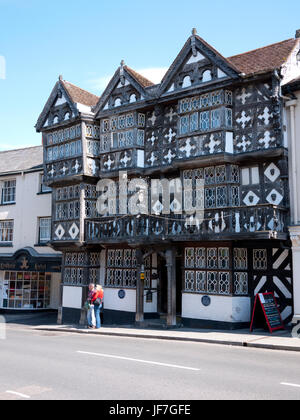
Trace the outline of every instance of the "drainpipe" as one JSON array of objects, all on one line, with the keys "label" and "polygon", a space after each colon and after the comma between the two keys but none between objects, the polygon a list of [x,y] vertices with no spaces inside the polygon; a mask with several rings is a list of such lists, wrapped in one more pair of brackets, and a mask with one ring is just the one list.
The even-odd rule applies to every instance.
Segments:
[{"label": "drainpipe", "polygon": [[286,103],[286,107],[290,109],[291,143],[291,153],[290,153],[292,160],[292,172],[293,194],[293,220],[295,226],[298,221],[298,199],[297,190],[298,192],[297,183],[297,164],[296,141],[296,129],[295,112],[295,108],[297,105],[297,100],[291,100]]}]

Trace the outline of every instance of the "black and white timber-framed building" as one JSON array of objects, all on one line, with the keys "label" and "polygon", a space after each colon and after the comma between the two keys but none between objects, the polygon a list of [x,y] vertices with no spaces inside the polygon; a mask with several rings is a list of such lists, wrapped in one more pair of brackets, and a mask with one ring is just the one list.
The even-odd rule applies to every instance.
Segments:
[{"label": "black and white timber-framed building", "polygon": [[[85,91],[59,78],[36,124],[36,130],[43,134],[45,182],[53,189],[51,246],[63,253],[62,290],[59,322],[80,321],[89,281],[100,282],[105,288],[105,321],[118,323],[139,322],[166,314],[168,326],[176,325],[179,319],[186,326],[219,326],[232,328],[248,325],[254,297],[258,292],[273,291],[278,299],[283,319],[288,323],[292,320],[293,289],[291,247],[289,236],[289,192],[288,145],[284,117],[284,100],[280,87],[300,72],[296,58],[300,45],[299,37],[226,59],[193,31],[159,85],[155,85],[122,62],[100,98]],[[147,211],[129,212],[130,201],[155,179],[171,181],[170,214],[166,214],[161,189],[156,191],[155,200],[149,196]],[[114,180],[107,196],[117,196],[114,215],[100,215],[95,205],[100,194],[96,187],[99,180]],[[178,179],[190,187],[178,196],[173,179]],[[204,208],[203,217],[200,221],[192,213],[198,203]],[[130,188],[130,180],[139,178],[140,182],[136,189]],[[204,188],[199,192],[196,184],[201,182]]]}]

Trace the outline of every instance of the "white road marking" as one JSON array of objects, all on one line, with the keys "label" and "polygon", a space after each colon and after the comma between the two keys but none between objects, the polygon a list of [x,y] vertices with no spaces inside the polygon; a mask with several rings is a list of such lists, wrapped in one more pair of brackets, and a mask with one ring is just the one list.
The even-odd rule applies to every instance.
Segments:
[{"label": "white road marking", "polygon": [[281,383],[281,385],[287,386],[300,388],[300,384],[285,383]]},{"label": "white road marking", "polygon": [[136,359],[119,356],[105,354],[88,352],[78,351],[77,352],[77,353],[82,354],[96,356],[100,357],[116,359],[130,361],[141,363],[149,364],[167,367],[182,369],[187,370],[196,371],[200,371],[200,369],[188,367],[177,365],[163,363],[151,361]]},{"label": "white road marking", "polygon": [[30,399],[31,397],[27,395],[17,392],[8,390],[9,391],[6,391],[7,394],[11,394],[19,397],[22,398],[26,399]]}]

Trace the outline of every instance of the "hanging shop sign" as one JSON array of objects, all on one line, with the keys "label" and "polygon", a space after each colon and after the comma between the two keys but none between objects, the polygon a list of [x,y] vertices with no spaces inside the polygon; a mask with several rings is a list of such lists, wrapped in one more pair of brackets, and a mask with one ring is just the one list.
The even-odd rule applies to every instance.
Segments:
[{"label": "hanging shop sign", "polygon": [[15,254],[7,256],[0,256],[0,271],[40,272],[61,272],[61,258],[60,256],[53,258],[52,256],[51,258],[41,255],[32,255],[25,250],[19,250]]}]

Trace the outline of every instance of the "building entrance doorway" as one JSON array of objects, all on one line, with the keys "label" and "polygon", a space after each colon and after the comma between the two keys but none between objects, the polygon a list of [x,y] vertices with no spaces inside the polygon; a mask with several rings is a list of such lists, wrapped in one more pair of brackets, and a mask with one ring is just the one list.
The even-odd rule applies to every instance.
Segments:
[{"label": "building entrance doorway", "polygon": [[[159,255],[158,258],[158,278],[159,276],[158,283],[158,313],[161,315],[166,315],[168,312],[168,272],[165,258]],[[182,310],[182,262],[181,258],[176,258],[176,312],[178,316],[181,316]]]}]

